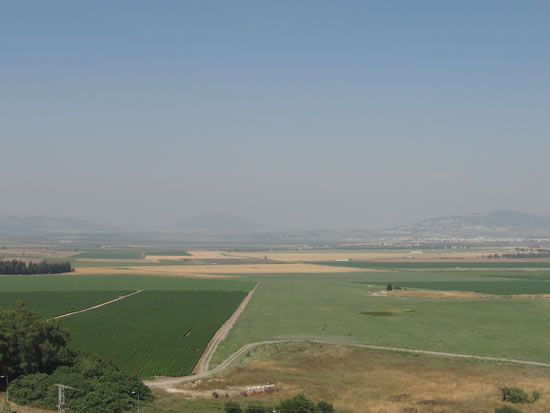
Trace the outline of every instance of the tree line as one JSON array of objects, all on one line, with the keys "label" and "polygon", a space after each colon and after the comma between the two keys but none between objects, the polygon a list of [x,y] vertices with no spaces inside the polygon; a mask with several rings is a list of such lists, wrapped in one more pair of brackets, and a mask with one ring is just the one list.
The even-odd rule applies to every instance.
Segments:
[{"label": "tree line", "polygon": [[21,260],[17,260],[0,260],[0,274],[5,275],[24,275],[47,274],[52,274],[72,272],[73,268],[69,262],[64,262],[50,263],[43,261],[37,263],[33,262],[26,262]]}]

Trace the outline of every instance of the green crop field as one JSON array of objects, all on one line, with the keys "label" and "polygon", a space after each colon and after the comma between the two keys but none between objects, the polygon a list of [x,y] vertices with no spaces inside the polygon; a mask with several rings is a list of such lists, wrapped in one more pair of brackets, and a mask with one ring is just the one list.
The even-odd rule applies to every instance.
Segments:
[{"label": "green crop field", "polygon": [[431,262],[416,262],[412,261],[404,262],[385,262],[349,261],[345,262],[339,261],[326,261],[322,262],[316,262],[316,264],[340,267],[362,268],[369,269],[391,269],[395,270],[400,269],[455,269],[459,268],[468,269],[484,268],[491,269],[510,269],[527,268],[531,269],[544,268],[550,268],[550,262],[535,261],[531,262],[467,262],[453,261]]},{"label": "green crop field", "polygon": [[64,275],[16,276],[0,276],[0,291],[4,292],[61,291],[85,291],[108,290],[118,291],[123,290],[185,290],[250,291],[255,285],[255,281],[240,279],[201,279],[155,276],[127,275],[77,275],[69,274]]},{"label": "green crop field", "polygon": [[190,256],[190,255],[187,251],[180,249],[155,249],[153,250],[148,250],[144,253],[147,255],[158,256]]},{"label": "green crop field", "polygon": [[546,294],[550,293],[550,282],[544,281],[539,281],[528,280],[524,281],[457,281],[448,281],[420,282],[408,281],[395,284],[400,287],[420,289],[450,291],[465,291],[482,293],[487,294],[505,295],[528,294]]},{"label": "green crop field", "polygon": [[[247,343],[276,339],[322,339],[341,343],[352,342],[436,351],[495,356],[550,362],[550,350],[546,331],[542,326],[550,324],[550,300],[518,298],[450,299],[427,299],[408,297],[374,296],[376,292],[384,289],[382,282],[413,280],[424,281],[428,284],[444,280],[457,284],[461,281],[479,290],[485,288],[512,294],[541,289],[550,285],[538,280],[517,281],[499,278],[499,271],[440,271],[380,272],[303,275],[255,275],[248,278],[262,281],[260,286],[228,337],[220,346],[213,361],[218,363]],[[505,271],[508,276],[521,277],[522,271],[513,272]]]},{"label": "green crop field", "polygon": [[190,374],[210,340],[217,330],[230,316],[245,297],[245,292],[231,291],[146,291],[104,307],[72,316],[63,320],[63,325],[67,327],[71,334],[71,346],[76,349],[92,352],[110,360],[144,378],[159,375],[178,376]]},{"label": "green crop field", "polygon": [[109,301],[123,295],[131,293],[133,291],[45,291],[0,293],[0,307],[7,308],[15,308],[17,301],[22,300],[28,308],[47,318],[80,310],[105,302]]},{"label": "green crop field", "polygon": [[71,257],[74,258],[101,259],[138,259],[143,258],[143,251],[138,249],[92,249]]}]

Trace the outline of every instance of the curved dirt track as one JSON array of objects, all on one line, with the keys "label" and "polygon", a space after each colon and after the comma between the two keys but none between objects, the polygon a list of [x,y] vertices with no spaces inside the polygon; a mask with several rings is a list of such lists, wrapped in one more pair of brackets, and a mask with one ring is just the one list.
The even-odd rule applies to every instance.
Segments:
[{"label": "curved dirt track", "polygon": [[231,316],[218,330],[208,344],[200,359],[192,372],[198,374],[207,374],[208,372],[210,362],[220,342],[224,340],[229,332],[236,322],[239,317],[246,308],[252,296],[260,284],[259,281],[254,288],[247,295]]},{"label": "curved dirt track", "polygon": [[111,304],[118,301],[140,293],[142,292],[142,290],[138,290],[136,291],[131,293],[123,296],[121,296],[109,301],[95,305],[95,306],[90,307],[80,310],[77,311],[64,314],[53,317],[53,319],[58,319],[74,315],[80,313],[88,311],[102,307],[106,305]]},{"label": "curved dirt track", "polygon": [[305,338],[303,339],[295,338],[297,339],[270,340],[246,344],[230,356],[216,367],[206,372],[183,377],[160,377],[154,380],[144,381],[144,384],[150,387],[156,387],[168,389],[176,385],[197,380],[206,378],[222,371],[231,365],[234,361],[247,352],[259,346],[272,344],[294,342],[308,342],[324,344],[331,344],[365,348],[369,349],[378,350],[420,354],[451,358],[459,358],[510,363],[543,367],[550,367],[550,363],[503,358],[487,356],[430,351],[426,350],[401,348],[363,344],[359,343],[345,343]]}]

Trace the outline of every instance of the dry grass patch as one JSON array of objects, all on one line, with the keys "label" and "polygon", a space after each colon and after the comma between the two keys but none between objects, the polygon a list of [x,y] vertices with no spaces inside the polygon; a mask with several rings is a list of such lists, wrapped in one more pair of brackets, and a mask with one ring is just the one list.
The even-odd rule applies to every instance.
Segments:
[{"label": "dry grass patch", "polygon": [[498,296],[487,294],[483,294],[474,292],[462,291],[436,291],[402,290],[394,290],[390,291],[381,291],[377,292],[377,296],[395,296],[402,297],[425,298],[450,299],[466,299],[485,298],[496,297]]},{"label": "dry grass patch", "polygon": [[357,272],[365,272],[365,269],[348,267],[338,268],[313,264],[295,263],[287,263],[283,264],[257,264],[221,265],[214,264],[196,265],[143,266],[111,267],[93,267],[77,268],[76,272],[80,274],[108,274],[126,272],[133,274],[160,275],[175,275],[185,277],[198,277],[203,276],[218,277],[222,277],[233,274],[267,274],[290,273],[312,273]]},{"label": "dry grass patch", "polygon": [[[211,390],[237,389],[265,383],[273,383],[281,386],[283,391],[270,395],[253,396],[261,400],[276,403],[278,399],[302,392],[314,400],[325,399],[344,411],[357,413],[370,412],[492,412],[495,407],[501,406],[499,388],[505,385],[523,388],[528,391],[536,390],[542,393],[542,398],[534,404],[521,406],[523,413],[547,412],[550,398],[550,369],[465,360],[452,360],[427,356],[417,356],[387,352],[382,352],[335,345],[324,345],[312,343],[286,343],[259,348],[242,360],[241,365],[208,380],[178,386],[180,400],[199,393],[208,395]],[[243,401],[241,396],[233,395],[234,400]]]}]

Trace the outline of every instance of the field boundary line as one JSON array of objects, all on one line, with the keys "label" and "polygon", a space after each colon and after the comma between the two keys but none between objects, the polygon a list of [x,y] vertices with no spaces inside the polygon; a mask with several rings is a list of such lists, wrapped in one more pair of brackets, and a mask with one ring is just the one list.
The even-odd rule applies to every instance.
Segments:
[{"label": "field boundary line", "polygon": [[298,342],[309,342],[314,343],[339,345],[357,347],[375,350],[420,354],[449,358],[457,358],[510,363],[550,368],[550,363],[512,359],[489,356],[482,356],[467,354],[441,352],[416,349],[412,349],[356,343],[344,343],[335,341],[312,339],[307,338],[301,339],[298,338],[294,339],[284,339],[263,341],[247,344],[242,347],[217,366],[209,371],[188,376],[178,377],[161,377],[151,380],[144,381],[144,384],[150,387],[170,388],[172,386],[197,380],[206,378],[222,371],[227,368],[243,354],[259,346],[283,343]]},{"label": "field boundary line", "polygon": [[80,310],[60,315],[53,317],[53,319],[59,319],[71,316],[80,313],[88,311],[99,308],[104,306],[124,299],[137,294],[141,293],[143,290],[138,290],[124,296],[120,296],[116,298],[87,308]]},{"label": "field boundary line", "polygon": [[193,370],[193,374],[208,374],[210,362],[219,345],[226,337],[242,313],[243,313],[257,288],[261,282],[258,282],[242,301],[234,312],[216,332],[206,347],[201,357]]}]

